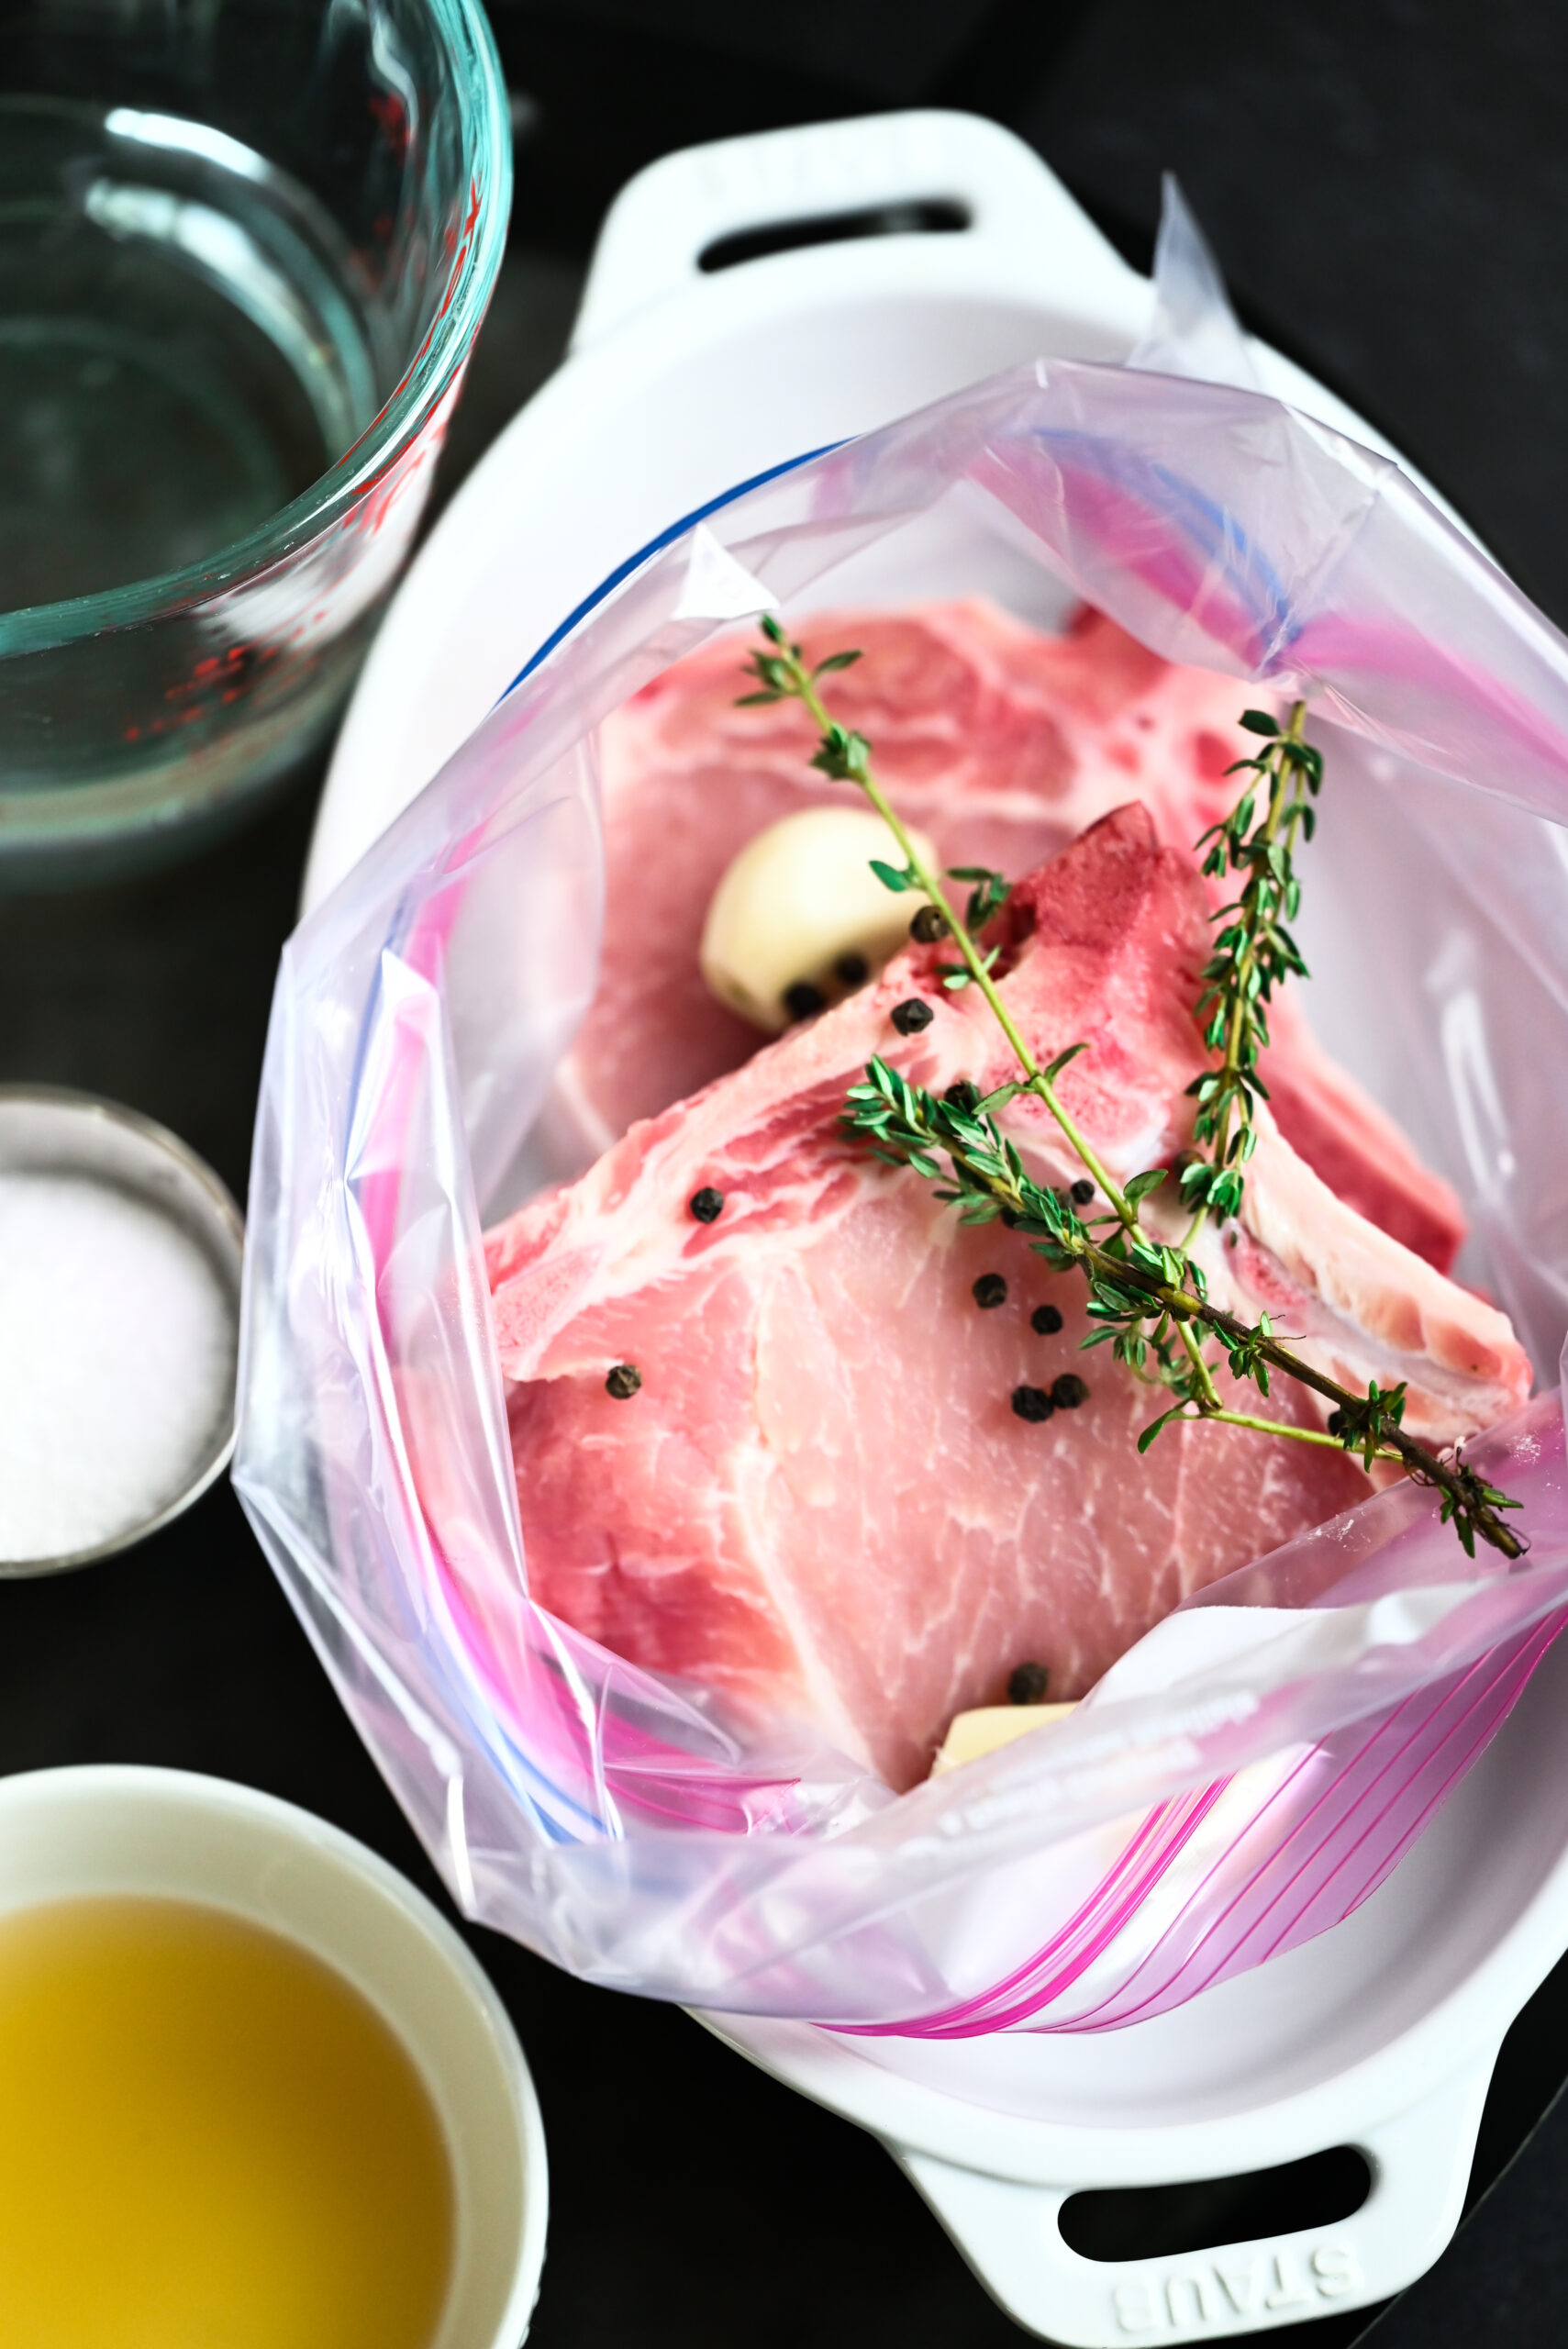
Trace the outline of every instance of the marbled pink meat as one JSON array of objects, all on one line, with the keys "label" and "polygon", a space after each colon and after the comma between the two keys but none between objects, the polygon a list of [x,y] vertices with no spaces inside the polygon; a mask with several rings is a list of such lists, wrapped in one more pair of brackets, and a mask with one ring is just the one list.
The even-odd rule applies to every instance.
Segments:
[{"label": "marbled pink meat", "polygon": [[[900,812],[929,832],[946,862],[1027,873],[1115,806],[1141,797],[1167,845],[1184,850],[1231,805],[1239,786],[1225,770],[1258,745],[1235,724],[1246,690],[1229,679],[1166,663],[1099,614],[1085,610],[1064,636],[1049,637],[976,600],[890,613],[851,612],[804,622],[803,640],[813,659],[851,642],[863,650],[861,663],[832,680],[833,710],[873,740],[878,772]],[[651,1116],[741,1063],[758,1045],[757,1032],[710,996],[698,970],[698,945],[709,898],[730,859],[761,829],[802,806],[859,802],[855,790],[813,773],[811,724],[796,704],[737,710],[742,645],[727,637],[668,671],[606,721],[601,741],[607,869],[606,941],[597,997],[561,1072],[555,1104],[578,1157],[595,1156],[639,1118]],[[1317,1046],[1288,997],[1280,1005],[1267,1073],[1281,1129],[1339,1194],[1446,1272],[1463,1234],[1462,1216],[1451,1191],[1417,1160],[1405,1140]]]},{"label": "marbled pink meat", "polygon": [[[963,1229],[926,1182],[847,1141],[837,1120],[845,1090],[874,1052],[936,1089],[963,1075],[989,1087],[1009,1073],[1006,1041],[978,996],[941,991],[929,950],[911,948],[875,984],[767,1047],[690,1100],[635,1127],[579,1182],[528,1206],[486,1243],[531,1586],[543,1604],[635,1662],[700,1681],[760,1711],[802,1717],[901,1787],[920,1776],[954,1710],[996,1698],[1014,1664],[1044,1661],[1056,1696],[1078,1695],[1182,1596],[1361,1497],[1366,1479],[1345,1455],[1216,1427],[1169,1429],[1141,1462],[1134,1447],[1152,1400],[1104,1351],[1082,1355],[1082,1281],[1056,1275],[1005,1229]],[[1190,857],[1160,848],[1146,809],[1116,812],[1014,891],[1006,1000],[1041,1058],[1079,1039],[1089,1044],[1062,1082],[1070,1110],[1118,1176],[1171,1160],[1191,1132],[1186,1085],[1205,1062],[1190,1012],[1207,945],[1207,901]],[[1409,1380],[1408,1425],[1447,1441],[1491,1422],[1525,1396],[1530,1374],[1506,1319],[1334,1198],[1279,1135],[1264,1110],[1237,1244],[1201,1242],[1212,1293],[1248,1315],[1263,1304],[1315,1360],[1349,1377]],[[1033,1171],[1058,1183],[1082,1171],[1033,1097],[1013,1104],[1006,1119]],[[1087,1401],[1032,1425],[1013,1413],[1010,1394],[1077,1369],[1089,1380]],[[932,1004],[932,1025],[904,1039],[889,1013],[914,993]],[[606,1373],[621,1361],[638,1365],[643,1386],[628,1401],[606,1394]],[[1005,1306],[980,1310],[972,1285],[993,1271],[1009,1283]],[[687,1202],[704,1186],[725,1195],[717,1222],[695,1220]],[[1048,1301],[1062,1315],[1060,1333],[1036,1333],[1030,1310]],[[1275,1385],[1281,1413],[1313,1411],[1305,1390]]]}]

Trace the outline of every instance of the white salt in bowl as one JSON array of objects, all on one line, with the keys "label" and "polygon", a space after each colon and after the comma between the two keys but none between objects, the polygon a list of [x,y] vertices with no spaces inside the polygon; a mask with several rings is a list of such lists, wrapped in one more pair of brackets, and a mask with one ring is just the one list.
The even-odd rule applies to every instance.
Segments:
[{"label": "white salt in bowl", "polygon": [[139,1541],[182,1512],[222,1473],[233,1448],[243,1223],[235,1203],[216,1175],[169,1131],[132,1111],[91,1096],[56,1088],[1,1087],[0,1094],[0,1576],[36,1575],[87,1564]]}]

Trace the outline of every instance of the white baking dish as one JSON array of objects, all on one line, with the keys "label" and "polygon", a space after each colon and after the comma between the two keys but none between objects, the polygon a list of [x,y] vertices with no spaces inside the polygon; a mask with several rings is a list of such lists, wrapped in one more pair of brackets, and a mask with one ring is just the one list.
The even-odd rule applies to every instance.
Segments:
[{"label": "white baking dish", "polygon": [[[448,508],[397,592],[370,655],[335,748],[303,892],[307,911],[458,747],[538,648],[625,560],[675,520],[756,474],[829,441],[875,427],[1002,368],[1040,355],[1121,358],[1151,320],[1151,284],[1127,266],[1028,147],[995,125],[963,115],[920,112],[762,135],[670,156],[639,175],[612,206],[598,244],[567,362],[501,434]],[[898,235],[813,246],[705,275],[696,257],[726,231],[935,195],[961,202],[973,217],[966,233]],[[1252,345],[1263,386],[1382,450],[1388,445],[1323,387],[1264,345]]]},{"label": "white baking dish", "polygon": [[[722,2036],[762,2065],[881,2135],[1003,2303],[1023,2322],[1063,2343],[1175,2342],[1251,2331],[1379,2299],[1430,2266],[1458,2222],[1487,2081],[1504,2030],[1568,1941],[1568,1652],[1551,1656],[1493,1750],[1381,1891],[1337,1931],[1158,2020],[1109,2033],[948,2043],[848,2040],[800,2024],[709,2019]],[[770,135],[667,158],[630,184],[606,221],[569,362],[498,440],[445,516],[400,590],[364,674],[334,758],[306,878],[313,905],[457,746],[537,647],[641,544],[741,480],[1027,357],[1124,355],[1148,322],[1151,297],[1029,151],[996,128],[964,117],[919,114]],[[1172,2260],[1108,2266],[1079,2257],[1062,2242],[1056,2213],[1074,2189],[1218,2176],[1288,2161],[1342,2142],[1365,2150],[1374,2180],[1364,2208],[1340,2225]],[[968,208],[969,230],[812,246],[704,276],[695,258],[717,237],[772,222],[934,196]],[[1254,347],[1265,385],[1376,446],[1373,432],[1278,354]]]}]

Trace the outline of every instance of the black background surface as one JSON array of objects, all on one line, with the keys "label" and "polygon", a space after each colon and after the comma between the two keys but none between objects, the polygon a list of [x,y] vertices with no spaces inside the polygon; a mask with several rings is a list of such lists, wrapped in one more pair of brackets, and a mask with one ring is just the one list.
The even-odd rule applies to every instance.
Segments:
[{"label": "black background surface", "polygon": [[[1134,260],[1148,262],[1163,166],[1180,173],[1248,318],[1329,381],[1424,465],[1553,618],[1568,618],[1563,494],[1568,465],[1568,19],[1557,0],[1299,0],[1262,9],[1208,0],[797,0],[788,12],[737,9],[733,0],[499,0],[494,18],[523,129],[511,250],[448,450],[439,497],[560,357],[596,218],[628,172],[673,145],[776,123],[907,104],[961,104],[995,115],[1029,137]],[[515,2014],[543,2100],[552,2170],[550,2245],[533,2339],[544,2349],[731,2343],[962,2348],[1020,2340],[874,2143],[747,2068],[676,2011],[585,1989],[483,1930],[471,1936]],[[213,1771],[265,1787],[335,1819],[439,1894],[419,1851],[330,1694],[226,1487],[136,1553],[61,1581],[0,1586],[0,1769],[122,1758]],[[78,894],[0,903],[0,1079],[77,1084],[166,1119],[242,1195],[272,970],[295,906],[319,770],[230,841],[171,872]],[[1568,2110],[1556,2110],[1434,2272],[1382,2321],[1379,2349],[1561,2342],[1568,2332]],[[1493,2178],[1568,2071],[1568,1983],[1553,1977],[1509,2038],[1484,2130],[1474,2189]],[[1299,2336],[1327,2345],[1357,2329],[1335,2320]]]}]

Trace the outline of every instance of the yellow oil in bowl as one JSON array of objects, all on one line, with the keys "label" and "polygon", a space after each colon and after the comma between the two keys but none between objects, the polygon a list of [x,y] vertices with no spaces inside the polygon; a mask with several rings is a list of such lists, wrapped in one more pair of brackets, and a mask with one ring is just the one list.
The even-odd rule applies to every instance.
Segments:
[{"label": "yellow oil in bowl", "polygon": [[0,1918],[0,2341],[11,2349],[430,2349],[453,2263],[453,2188],[444,2136],[431,2100],[401,2043],[355,1987],[295,1943],[220,1910],[174,1899],[108,1896],[54,1903]]}]

